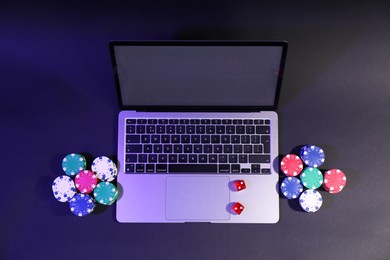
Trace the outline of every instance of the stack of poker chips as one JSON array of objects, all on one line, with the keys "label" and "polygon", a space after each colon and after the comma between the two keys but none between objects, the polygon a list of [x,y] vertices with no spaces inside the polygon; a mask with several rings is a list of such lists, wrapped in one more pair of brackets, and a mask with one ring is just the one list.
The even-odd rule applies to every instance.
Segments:
[{"label": "stack of poker chips", "polygon": [[52,188],[53,194],[56,199],[61,202],[69,202],[69,207],[72,213],[80,217],[90,214],[95,208],[97,203],[104,205],[110,205],[114,203],[118,196],[118,190],[116,186],[110,182],[114,180],[117,176],[117,168],[114,162],[107,157],[101,156],[94,159],[90,170],[87,170],[87,165],[85,157],[79,154],[71,153],[64,157],[62,163],[62,168],[66,175],[59,176],[53,181]]},{"label": "stack of poker chips", "polygon": [[[300,149],[300,156],[289,154],[283,157],[280,165],[283,173],[286,177],[281,183],[280,188],[283,195],[288,199],[295,199],[299,198],[299,203],[303,210],[307,212],[315,212],[319,210],[322,205],[323,198],[317,189],[322,186],[327,191],[330,193],[338,193],[345,187],[346,181],[345,173],[338,169],[333,169],[326,171],[324,175],[321,172],[317,167],[321,166],[325,160],[325,153],[320,147],[313,145],[306,145]],[[299,174],[301,178],[297,178]]]}]

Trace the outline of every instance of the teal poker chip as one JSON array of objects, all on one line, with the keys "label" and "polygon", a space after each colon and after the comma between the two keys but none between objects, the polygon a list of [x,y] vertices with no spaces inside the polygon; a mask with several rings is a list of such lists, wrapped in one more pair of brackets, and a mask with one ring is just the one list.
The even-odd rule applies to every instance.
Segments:
[{"label": "teal poker chip", "polygon": [[321,171],[316,168],[310,167],[308,167],[304,169],[304,170],[301,174],[300,178],[302,183],[306,188],[311,189],[316,189],[320,187],[323,183],[323,176],[321,172]]},{"label": "teal poker chip", "polygon": [[70,209],[73,214],[80,217],[85,216],[91,213],[94,209],[96,205],[96,204],[93,198],[86,194],[78,193],[70,200],[69,205]]},{"label": "teal poker chip", "polygon": [[117,187],[113,184],[108,182],[100,182],[96,187],[93,192],[96,201],[101,204],[106,205],[110,205],[114,203],[118,196],[118,191]]},{"label": "teal poker chip", "polygon": [[307,145],[303,147],[302,147],[300,151],[300,156],[302,160],[307,166],[315,168],[320,166],[324,163],[325,159],[325,155],[324,151],[320,147],[313,145]]},{"label": "teal poker chip", "polygon": [[69,154],[62,160],[62,168],[65,173],[69,176],[73,177],[75,176],[81,171],[86,169],[86,161],[85,157],[79,154],[73,153]]}]

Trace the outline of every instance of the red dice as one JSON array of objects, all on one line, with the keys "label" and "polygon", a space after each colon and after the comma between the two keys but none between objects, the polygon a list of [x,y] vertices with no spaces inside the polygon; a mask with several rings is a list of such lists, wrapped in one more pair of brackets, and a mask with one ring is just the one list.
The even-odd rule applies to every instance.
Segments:
[{"label": "red dice", "polygon": [[246,187],[245,181],[243,180],[238,180],[234,182],[234,185],[237,191],[240,191],[245,189]]},{"label": "red dice", "polygon": [[231,210],[232,208],[232,211],[239,215],[241,214],[245,207],[241,204],[241,203],[237,202],[233,204]]}]

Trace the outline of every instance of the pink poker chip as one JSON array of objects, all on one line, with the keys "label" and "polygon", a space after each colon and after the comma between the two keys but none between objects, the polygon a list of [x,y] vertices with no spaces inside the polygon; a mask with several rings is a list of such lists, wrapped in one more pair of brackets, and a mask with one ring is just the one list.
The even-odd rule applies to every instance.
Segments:
[{"label": "pink poker chip", "polygon": [[83,170],[78,173],[75,178],[75,184],[77,189],[82,193],[90,193],[93,191],[96,186],[98,181],[96,176],[92,171],[88,170]]},{"label": "pink poker chip", "polygon": [[303,163],[299,156],[293,154],[289,154],[285,156],[284,156],[281,162],[281,169],[285,176],[293,177],[296,176],[300,174],[303,168]]}]

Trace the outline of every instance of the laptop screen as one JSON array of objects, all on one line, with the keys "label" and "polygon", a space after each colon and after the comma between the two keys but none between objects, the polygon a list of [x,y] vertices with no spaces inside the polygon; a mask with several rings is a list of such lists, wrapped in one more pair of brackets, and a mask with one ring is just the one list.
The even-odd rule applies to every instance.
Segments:
[{"label": "laptop screen", "polygon": [[111,42],[111,48],[120,100],[122,106],[129,108],[166,107],[263,107],[274,108],[277,102],[278,95],[285,57],[286,42],[201,42],[179,42]]}]

